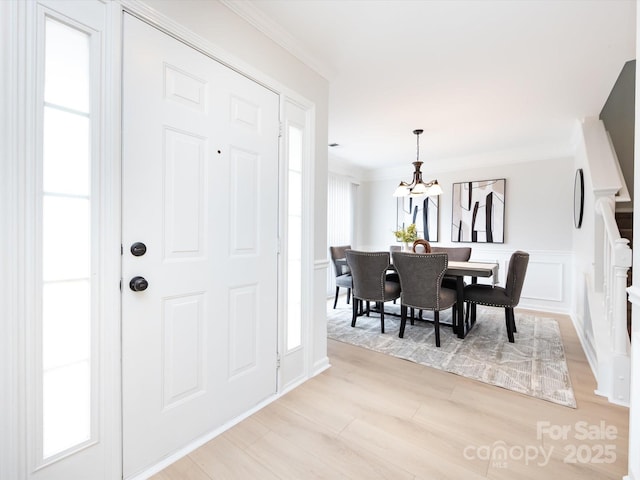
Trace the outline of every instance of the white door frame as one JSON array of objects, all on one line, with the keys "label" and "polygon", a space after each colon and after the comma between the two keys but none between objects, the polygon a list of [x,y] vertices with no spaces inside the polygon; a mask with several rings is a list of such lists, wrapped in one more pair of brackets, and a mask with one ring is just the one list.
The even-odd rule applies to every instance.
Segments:
[{"label": "white door frame", "polygon": [[[0,407],[0,478],[28,479],[26,459],[29,447],[26,428],[28,413],[25,405],[27,383],[25,379],[27,350],[23,325],[32,313],[27,292],[32,276],[29,239],[33,237],[31,209],[33,202],[31,173],[34,160],[34,100],[32,94],[35,83],[34,65],[35,49],[32,12],[38,0],[0,2],[0,65],[5,73],[0,77],[0,99],[4,107],[0,116],[0,262],[0,319],[0,346]],[[108,12],[103,45],[104,64],[101,99],[104,108],[100,133],[102,144],[100,170],[100,229],[104,246],[100,253],[100,281],[102,285],[100,334],[103,344],[101,363],[107,383],[100,388],[107,392],[103,398],[101,422],[107,461],[103,479],[118,479],[122,476],[121,457],[120,323],[121,161],[121,122],[120,101],[122,12],[126,10],[280,94],[282,103],[287,98],[308,110],[311,154],[306,167],[308,172],[314,172],[315,118],[315,105],[278,82],[137,0],[95,0],[105,4]],[[304,237],[310,241],[303,277],[308,297],[302,300],[311,305],[318,291],[315,279],[324,276],[325,261],[312,267],[314,230],[313,202],[316,195],[309,195],[303,209],[306,219]],[[296,384],[329,367],[326,357],[314,362],[314,343],[326,344],[322,329],[312,322],[314,312],[308,307],[303,320],[309,333],[304,339],[308,360],[305,375]],[[282,331],[282,318],[278,322]],[[283,344],[279,333],[279,346]],[[176,454],[186,455],[186,450]]]},{"label": "white door frame", "polygon": [[23,282],[22,262],[24,255],[21,246],[24,235],[19,226],[20,214],[23,208],[23,193],[19,187],[24,180],[24,164],[10,159],[25,158],[24,143],[18,140],[19,125],[24,121],[25,111],[17,105],[24,96],[24,57],[19,54],[25,49],[20,40],[20,25],[24,25],[16,4],[12,2],[0,2],[0,70],[12,73],[0,75],[0,101],[5,107],[0,115],[0,316],[0,362],[4,367],[0,369],[0,405],[3,412],[11,413],[0,416],[0,467],[0,478],[11,478],[20,468],[20,449],[16,439],[20,440],[21,393],[18,389],[23,369],[19,361],[19,345],[23,342],[18,319],[23,318],[20,286]]}]

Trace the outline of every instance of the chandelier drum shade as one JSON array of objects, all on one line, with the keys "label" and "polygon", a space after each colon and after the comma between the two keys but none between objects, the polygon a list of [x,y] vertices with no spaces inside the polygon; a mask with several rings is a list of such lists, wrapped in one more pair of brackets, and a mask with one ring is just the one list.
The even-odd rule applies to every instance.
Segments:
[{"label": "chandelier drum shade", "polygon": [[415,169],[413,173],[413,178],[411,183],[401,181],[393,195],[395,197],[424,197],[441,195],[443,192],[437,180],[432,180],[428,182],[424,182],[422,176],[421,167],[423,163],[419,159],[419,136],[423,133],[423,129],[417,129],[412,132],[416,135],[417,147],[416,160],[413,164]]}]

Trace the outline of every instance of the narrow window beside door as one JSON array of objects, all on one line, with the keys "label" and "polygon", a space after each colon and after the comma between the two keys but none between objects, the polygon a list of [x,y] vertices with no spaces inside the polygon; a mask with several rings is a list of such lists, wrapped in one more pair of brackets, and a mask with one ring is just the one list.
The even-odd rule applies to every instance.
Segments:
[{"label": "narrow window beside door", "polygon": [[291,350],[300,346],[302,341],[301,299],[302,269],[302,172],[303,146],[303,130],[295,126],[290,125],[287,132],[288,144],[288,243],[287,310],[287,349]]},{"label": "narrow window beside door", "polygon": [[91,72],[91,35],[52,18],[45,17],[44,73],[42,119],[41,241],[42,245],[41,269],[42,275],[41,347],[42,371],[41,410],[42,460],[52,459],[92,439],[92,281],[92,210],[91,165],[92,161]]}]

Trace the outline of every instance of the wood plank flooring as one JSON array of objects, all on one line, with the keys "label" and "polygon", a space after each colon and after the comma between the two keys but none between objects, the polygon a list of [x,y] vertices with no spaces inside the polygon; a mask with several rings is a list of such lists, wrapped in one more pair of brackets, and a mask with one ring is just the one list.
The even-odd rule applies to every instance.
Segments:
[{"label": "wood plank flooring", "polygon": [[328,344],[332,367],[156,475],[153,480],[274,479],[389,479],[396,480],[443,479],[546,479],[621,479],[627,472],[628,438],[628,409],[610,404],[594,394],[595,381],[568,316],[555,315],[559,322],[578,408],[571,409],[364,349],[333,341]]}]

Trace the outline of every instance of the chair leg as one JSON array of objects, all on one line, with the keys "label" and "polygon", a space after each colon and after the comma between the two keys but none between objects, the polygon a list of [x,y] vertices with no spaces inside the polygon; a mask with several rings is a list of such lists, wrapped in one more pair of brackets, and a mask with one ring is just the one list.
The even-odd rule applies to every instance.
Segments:
[{"label": "chair leg", "polygon": [[435,335],[435,339],[436,347],[440,347],[440,339],[439,318],[439,312],[438,310],[434,310],[434,321]]},{"label": "chair leg", "polygon": [[361,300],[357,299],[354,297],[352,304],[352,322],[350,326],[355,327],[356,323],[356,319],[358,315],[358,302],[361,302]]},{"label": "chair leg", "polygon": [[401,321],[400,325],[399,338],[403,338],[406,324],[407,308],[406,306],[402,305],[401,306]]},{"label": "chair leg", "polygon": [[334,302],[333,309],[335,309],[337,304],[339,292],[339,286],[337,286],[336,289],[335,297]]},{"label": "chair leg", "polygon": [[351,290],[349,287],[347,290],[347,304],[351,303],[350,302],[351,294]]},{"label": "chair leg", "polygon": [[465,302],[465,310],[464,315],[466,325],[475,324],[476,319],[476,316],[477,304],[468,302]]},{"label": "chair leg", "polygon": [[513,333],[517,333],[517,331],[515,319],[515,313],[513,308],[514,307],[510,308],[510,316],[512,329]]},{"label": "chair leg", "polygon": [[381,333],[383,334],[385,333],[384,314],[384,303],[381,303],[380,310],[381,328]]},{"label": "chair leg", "polygon": [[505,317],[506,325],[507,329],[508,339],[510,343],[514,343],[513,324],[513,309],[509,307],[508,307],[506,308],[505,309]]},{"label": "chair leg", "polygon": [[410,310],[410,321],[411,325],[414,325],[415,314],[415,310],[414,307],[411,307]]}]

